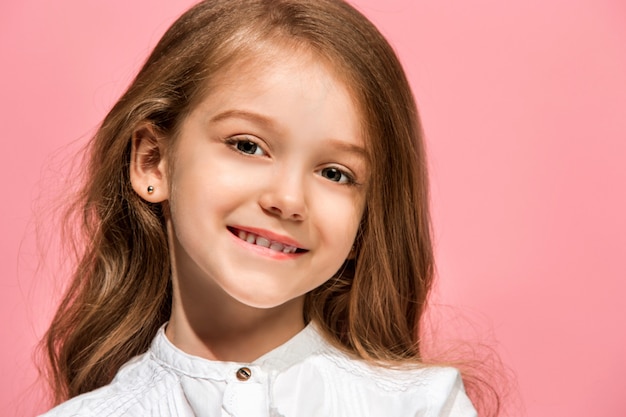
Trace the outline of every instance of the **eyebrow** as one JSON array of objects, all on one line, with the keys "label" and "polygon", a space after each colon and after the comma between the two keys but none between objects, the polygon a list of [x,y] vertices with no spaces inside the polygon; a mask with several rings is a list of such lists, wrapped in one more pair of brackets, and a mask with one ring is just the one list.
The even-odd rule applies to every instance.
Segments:
[{"label": "eyebrow", "polygon": [[276,125],[273,120],[269,118],[259,114],[241,110],[233,109],[235,110],[228,110],[218,114],[211,118],[209,122],[214,123],[219,122],[231,118],[236,118],[248,120],[264,126],[264,127],[276,130]]},{"label": "eyebrow", "polygon": [[[231,118],[237,118],[247,120],[254,122],[274,131],[279,130],[275,122],[270,118],[257,113],[236,109],[227,110],[216,115],[210,119],[210,123],[216,123]],[[326,142],[328,146],[342,152],[354,154],[361,158],[368,159],[367,151],[361,146],[336,139],[328,139]]]},{"label": "eyebrow", "polygon": [[367,160],[367,153],[365,149],[361,146],[345,142],[340,140],[334,139],[328,139],[326,142],[329,147],[341,152],[349,153],[354,154]]}]

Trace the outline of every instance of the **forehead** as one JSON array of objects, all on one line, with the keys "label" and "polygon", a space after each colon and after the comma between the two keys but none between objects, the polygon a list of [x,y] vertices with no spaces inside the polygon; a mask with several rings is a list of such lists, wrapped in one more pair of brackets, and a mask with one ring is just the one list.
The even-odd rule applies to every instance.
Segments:
[{"label": "forehead", "polygon": [[215,72],[205,87],[199,99],[198,107],[233,107],[247,106],[280,114],[280,109],[287,113],[295,113],[306,106],[314,111],[316,103],[321,106],[331,99],[338,114],[317,114],[322,122],[322,116],[334,119],[343,118],[342,124],[363,136],[363,114],[360,103],[352,92],[353,90],[329,60],[305,48],[274,47],[240,53],[221,68]]},{"label": "forehead", "polygon": [[234,81],[258,77],[262,73],[272,73],[278,78],[288,79],[293,73],[306,69],[309,74],[322,75],[333,83],[337,84],[349,92],[348,94],[352,97],[350,82],[341,75],[343,73],[332,60],[314,51],[310,47],[292,42],[287,43],[263,41],[253,45],[248,45],[233,52],[220,68],[215,69],[208,83],[208,87],[216,87]]}]

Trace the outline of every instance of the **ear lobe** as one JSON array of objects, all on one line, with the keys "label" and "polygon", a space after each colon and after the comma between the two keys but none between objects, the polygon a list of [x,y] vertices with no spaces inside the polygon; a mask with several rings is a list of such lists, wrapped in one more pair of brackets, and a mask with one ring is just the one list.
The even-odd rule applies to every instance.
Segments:
[{"label": "ear lobe", "polygon": [[138,195],[148,202],[155,203],[163,202],[169,198],[169,190],[167,182],[165,153],[162,136],[158,134],[153,125],[147,122],[138,126],[132,135],[131,140],[130,175],[130,180],[133,188]]}]

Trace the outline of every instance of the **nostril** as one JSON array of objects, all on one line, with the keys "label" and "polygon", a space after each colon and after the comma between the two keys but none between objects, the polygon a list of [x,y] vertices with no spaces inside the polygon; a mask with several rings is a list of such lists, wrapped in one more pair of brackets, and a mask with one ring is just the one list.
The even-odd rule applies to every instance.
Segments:
[{"label": "nostril", "polygon": [[282,212],[279,208],[274,206],[272,206],[264,208],[264,210],[274,215],[282,216]]}]

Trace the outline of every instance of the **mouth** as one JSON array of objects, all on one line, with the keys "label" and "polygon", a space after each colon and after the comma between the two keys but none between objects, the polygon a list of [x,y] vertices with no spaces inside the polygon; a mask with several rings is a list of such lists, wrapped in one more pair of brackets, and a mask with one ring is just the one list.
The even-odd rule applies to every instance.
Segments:
[{"label": "mouth", "polygon": [[234,235],[240,239],[247,242],[247,243],[267,248],[273,251],[286,254],[295,254],[308,252],[308,250],[274,240],[272,240],[254,233],[229,226],[226,228]]}]

